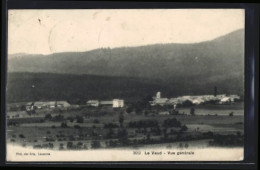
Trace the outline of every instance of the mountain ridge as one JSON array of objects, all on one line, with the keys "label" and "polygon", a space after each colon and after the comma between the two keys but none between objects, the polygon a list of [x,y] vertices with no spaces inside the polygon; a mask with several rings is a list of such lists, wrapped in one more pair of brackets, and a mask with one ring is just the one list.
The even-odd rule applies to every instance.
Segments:
[{"label": "mountain ridge", "polygon": [[[124,90],[131,91],[131,89],[120,89],[120,81],[128,82],[128,79],[136,79],[137,87],[143,87],[142,78],[146,83],[145,88],[149,89],[149,83],[156,82],[157,84],[155,89],[162,92],[165,87],[165,94],[177,95],[200,94],[211,93],[214,86],[216,86],[225,93],[234,93],[243,95],[244,91],[244,30],[238,30],[227,35],[219,37],[211,41],[192,44],[171,44],[151,45],[136,47],[124,47],[112,49],[106,48],[83,52],[56,53],[50,55],[35,57],[31,56],[14,58],[8,59],[8,76],[11,73],[22,73],[18,75],[33,73],[38,73],[39,79],[43,78],[41,73],[53,74],[59,79],[66,79],[66,76],[59,76],[68,74],[70,80],[79,82],[70,76],[71,75],[83,80],[84,82],[88,88],[83,91],[96,90],[87,85],[87,81],[94,81],[98,87],[100,82],[105,82],[109,84],[114,83],[108,81],[116,81],[116,89],[111,86],[113,94],[117,94],[116,90],[121,91],[117,93],[122,94]],[[58,82],[53,80],[50,84],[45,85],[50,87],[57,86],[61,87]],[[90,75],[97,76],[100,78],[86,79],[85,75]],[[18,86],[13,86],[12,91],[24,90]],[[17,82],[12,77],[12,81],[23,85],[22,81]],[[80,86],[71,84],[72,88]],[[154,93],[154,91],[145,91],[148,93]],[[45,76],[45,81],[49,80]],[[34,79],[38,77],[32,76]]]},{"label": "mountain ridge", "polygon": [[9,54],[9,59],[18,56],[32,56],[36,55],[41,56],[46,56],[55,54],[70,53],[82,53],[94,51],[102,49],[112,49],[110,50],[121,48],[129,48],[144,47],[148,46],[163,45],[175,44],[176,45],[186,45],[195,44],[204,43],[219,39],[228,35],[235,34],[238,32],[244,31],[244,30],[243,28],[236,30],[235,30],[224,35],[222,35],[218,37],[214,38],[210,40],[203,41],[191,43],[158,43],[145,45],[133,46],[124,46],[109,48],[111,47],[103,47],[89,50],[83,51],[77,51],[59,52],[47,54],[40,54],[34,53],[36,54],[26,53],[17,53]]}]

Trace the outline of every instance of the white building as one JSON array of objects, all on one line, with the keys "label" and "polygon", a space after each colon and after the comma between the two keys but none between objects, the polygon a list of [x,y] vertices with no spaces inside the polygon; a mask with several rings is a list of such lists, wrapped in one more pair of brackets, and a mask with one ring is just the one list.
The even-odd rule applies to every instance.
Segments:
[{"label": "white building", "polygon": [[221,99],[219,103],[222,104],[226,103],[230,103],[231,101],[230,97],[225,97]]},{"label": "white building", "polygon": [[159,105],[163,106],[164,105],[168,102],[168,98],[157,98],[159,99],[156,98],[153,102],[154,105]]},{"label": "white building", "polygon": [[124,107],[124,100],[120,99],[113,99],[113,107],[115,108]]},{"label": "white building", "polygon": [[56,103],[58,108],[59,107],[66,108],[72,106],[66,101],[57,101]]},{"label": "white building", "polygon": [[47,101],[47,106],[50,108],[55,108],[56,106],[56,102],[54,101],[49,101],[48,103]]},{"label": "white building", "polygon": [[99,101],[97,100],[88,100],[87,103],[88,106],[98,107],[99,105]]},{"label": "white building", "polygon": [[32,102],[28,102],[26,105],[26,110],[29,111],[33,110],[34,106],[34,103]]},{"label": "white building", "polygon": [[240,99],[240,96],[236,95],[231,95],[229,96],[231,100],[231,102],[235,102],[233,101],[238,100]]}]

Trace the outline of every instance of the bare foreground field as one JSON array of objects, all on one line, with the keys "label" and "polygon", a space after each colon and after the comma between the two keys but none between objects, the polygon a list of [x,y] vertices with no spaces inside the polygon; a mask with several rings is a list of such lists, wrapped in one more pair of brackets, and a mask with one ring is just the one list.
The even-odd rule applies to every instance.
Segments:
[{"label": "bare foreground field", "polygon": [[[195,148],[224,147],[224,148],[243,147],[244,131],[244,116],[242,107],[224,106],[220,109],[221,106],[207,106],[203,108],[196,108],[196,114],[191,116],[188,112],[189,108],[180,109],[180,114],[174,115],[165,115],[137,113],[126,113],[124,108],[119,109],[105,108],[83,108],[68,110],[40,110],[30,116],[24,111],[19,111],[19,115],[25,115],[18,118],[8,119],[7,134],[7,143],[11,145],[16,145],[24,147],[31,147],[35,149],[68,150],[81,150],[127,148],[133,149],[144,148],[163,148],[167,149],[176,148],[182,149]],[[234,116],[228,116],[230,111],[234,112]],[[11,112],[7,115],[14,115],[18,112]],[[205,114],[200,113],[201,109]]]}]

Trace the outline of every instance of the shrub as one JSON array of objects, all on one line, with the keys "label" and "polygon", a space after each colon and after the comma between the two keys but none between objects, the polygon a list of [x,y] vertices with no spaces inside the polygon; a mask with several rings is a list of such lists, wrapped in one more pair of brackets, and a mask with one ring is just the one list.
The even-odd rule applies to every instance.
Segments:
[{"label": "shrub", "polygon": [[37,149],[42,148],[42,145],[35,145],[32,147],[36,149],[37,147]]},{"label": "shrub", "polygon": [[84,149],[88,149],[87,144],[84,144],[83,147]]},{"label": "shrub", "polygon": [[66,122],[62,122],[61,124],[61,128],[67,128],[68,127]]},{"label": "shrub", "polygon": [[113,123],[107,123],[109,124],[104,124],[104,128],[118,128],[119,126],[117,124]]},{"label": "shrub", "polygon": [[67,142],[67,149],[72,149],[73,145],[73,143],[71,142]]},{"label": "shrub", "polygon": [[101,146],[100,142],[98,141],[92,141],[91,146],[93,149],[98,148],[102,147]]},{"label": "shrub", "polygon": [[56,140],[54,138],[50,137],[46,137],[46,139],[45,140],[50,142],[54,142]]},{"label": "shrub", "polygon": [[181,127],[181,122],[176,119],[177,118],[173,118],[169,119],[169,118],[165,120],[163,124],[164,127]]},{"label": "shrub", "polygon": [[51,114],[46,114],[45,117],[45,119],[49,120],[52,119],[52,118]]},{"label": "shrub", "polygon": [[64,116],[60,115],[56,115],[58,116],[55,116],[51,119],[54,121],[63,121],[64,120]]},{"label": "shrub", "polygon": [[213,132],[209,131],[205,133],[203,133],[203,136],[206,138],[212,138],[213,136]]},{"label": "shrub", "polygon": [[126,112],[129,113],[133,112],[133,110],[134,110],[132,106],[128,106],[130,107],[127,107]]},{"label": "shrub", "polygon": [[26,137],[22,134],[20,134],[19,136],[20,138],[24,138]]},{"label": "shrub", "polygon": [[70,135],[69,140],[71,141],[75,141],[75,139],[73,135]]},{"label": "shrub", "polygon": [[76,119],[77,123],[83,123],[84,122],[84,118],[81,116],[76,116]]},{"label": "shrub", "polygon": [[92,122],[97,124],[101,122],[97,119],[96,119]]},{"label": "shrub", "polygon": [[195,109],[192,107],[190,110],[190,114],[193,115],[195,115]]},{"label": "shrub", "polygon": [[80,129],[82,127],[78,125],[74,125],[75,130],[76,129]]},{"label": "shrub", "polygon": [[76,149],[81,149],[83,145],[83,143],[82,142],[78,142],[76,146],[78,148]]},{"label": "shrub", "polygon": [[54,144],[52,143],[47,144],[50,145],[48,147],[52,149],[53,147],[54,149]]},{"label": "shrub", "polygon": [[61,150],[65,149],[64,148],[64,144],[62,143],[60,143],[59,148]]},{"label": "shrub", "polygon": [[138,128],[153,127],[158,127],[158,123],[157,120],[142,120],[138,121],[131,121],[128,123],[128,127],[133,128]]},{"label": "shrub", "polygon": [[75,118],[70,116],[70,117],[67,118],[67,120],[70,120],[68,121],[73,122]]},{"label": "shrub", "polygon": [[183,125],[180,130],[182,132],[189,130],[188,129],[186,125]]}]

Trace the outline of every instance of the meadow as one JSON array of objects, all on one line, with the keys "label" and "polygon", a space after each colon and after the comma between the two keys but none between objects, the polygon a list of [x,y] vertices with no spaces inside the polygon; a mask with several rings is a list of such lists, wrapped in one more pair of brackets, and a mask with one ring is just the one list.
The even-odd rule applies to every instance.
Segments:
[{"label": "meadow", "polygon": [[[154,144],[173,143],[185,141],[187,144],[194,141],[201,141],[201,146],[207,146],[214,141],[214,137],[221,138],[225,137],[230,138],[231,143],[228,143],[227,146],[243,145],[244,125],[244,115],[238,114],[231,116],[227,113],[231,111],[235,112],[243,112],[242,107],[235,106],[223,106],[223,108],[206,106],[206,107],[201,106],[195,109],[195,116],[188,113],[189,108],[180,108],[179,110],[187,110],[176,115],[167,115],[136,113],[135,112],[127,113],[124,108],[114,109],[110,107],[98,108],[92,108],[85,107],[68,110],[54,110],[50,111],[42,110],[37,111],[34,115],[27,115],[27,117],[23,117],[8,119],[7,136],[7,142],[24,146],[33,146],[37,148],[62,149],[88,149],[118,147],[131,147],[144,146]],[[165,126],[165,120],[173,120],[177,125]],[[133,126],[129,125],[134,122],[141,122],[141,126]],[[200,114],[200,108],[206,113],[210,113],[208,114]],[[147,122],[156,122],[156,124],[147,124]],[[120,114],[123,118],[120,122]],[[142,126],[145,122],[148,126]],[[152,108],[149,112],[153,112]],[[200,146],[199,142],[196,143]],[[215,114],[209,114],[214,112]]]}]

